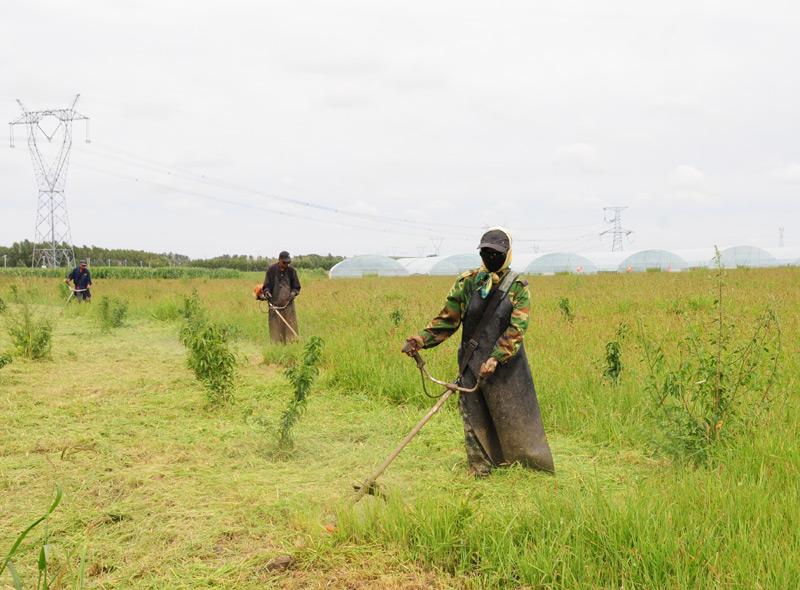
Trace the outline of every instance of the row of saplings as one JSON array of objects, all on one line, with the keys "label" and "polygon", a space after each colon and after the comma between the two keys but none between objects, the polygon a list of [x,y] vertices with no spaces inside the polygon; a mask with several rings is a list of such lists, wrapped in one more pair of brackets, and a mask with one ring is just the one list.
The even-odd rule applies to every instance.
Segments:
[{"label": "row of saplings", "polygon": [[[0,298],[0,314],[4,317],[6,330],[11,339],[11,350],[0,352],[0,367],[10,364],[15,356],[31,360],[45,360],[51,358],[52,338],[55,322],[52,318],[36,313],[30,305],[22,301],[17,285],[13,284],[9,286],[10,300],[17,305],[15,310],[2,298]],[[128,310],[128,303],[115,297],[102,296],[95,306],[94,315],[102,333],[110,333],[112,329],[123,326]],[[61,284],[62,290],[70,291],[65,285]]]},{"label": "row of saplings", "polygon": [[[187,349],[187,364],[206,389],[209,406],[231,402],[238,371],[237,353],[231,345],[236,332],[232,327],[212,322],[194,290],[191,296],[184,298],[180,339]],[[36,520],[19,535],[9,551],[0,561],[0,582],[7,570],[15,588],[21,590],[28,587],[14,564],[17,559],[34,547],[39,547],[36,563],[39,577],[36,587],[46,589],[62,587],[65,578],[73,588],[80,589],[84,587],[89,534],[96,522],[89,525],[83,540],[63,549],[64,555],[51,555],[53,546],[49,529],[45,524],[43,536],[29,548],[24,542],[28,535],[51,515],[63,498],[62,486],[56,482],[54,498],[44,515]],[[248,415],[247,419],[255,426],[274,433],[276,443],[275,456],[286,457],[293,446],[291,431],[303,411],[322,357],[324,342],[316,335],[306,342],[301,360],[290,362],[285,374],[294,388],[294,394],[281,416],[277,429],[267,417]],[[28,304],[20,302],[16,288],[11,290],[12,299],[19,305],[15,311],[0,298],[0,315],[4,316],[5,324],[12,341],[13,351],[0,353],[0,368],[10,363],[16,355],[31,360],[44,360],[50,358],[54,322],[46,317],[36,315]],[[128,307],[128,303],[118,299],[104,297],[98,302],[95,314],[104,332],[123,326]]]},{"label": "row of saplings", "polygon": [[[187,349],[187,364],[205,389],[209,406],[231,402],[238,373],[238,354],[233,345],[237,330],[228,325],[213,322],[201,304],[196,290],[189,296],[185,297],[180,314],[183,320],[179,338]],[[0,368],[11,363],[15,356],[31,360],[48,360],[51,356],[52,336],[55,325],[54,320],[33,310],[29,304],[23,302],[16,284],[10,284],[8,297],[17,305],[15,310],[0,297],[0,313],[4,316],[6,328],[12,343],[12,350],[0,352]],[[306,343],[303,355],[299,362],[289,362],[285,374],[294,389],[294,394],[275,429],[278,454],[286,454],[293,446],[291,431],[304,408],[313,380],[317,377],[324,343],[319,337],[313,337]],[[115,297],[102,296],[94,306],[93,315],[104,334],[124,325],[128,310],[128,302]],[[266,430],[273,429],[265,417],[251,417],[253,424]],[[69,291],[65,284],[60,284],[61,294],[69,302]]]}]

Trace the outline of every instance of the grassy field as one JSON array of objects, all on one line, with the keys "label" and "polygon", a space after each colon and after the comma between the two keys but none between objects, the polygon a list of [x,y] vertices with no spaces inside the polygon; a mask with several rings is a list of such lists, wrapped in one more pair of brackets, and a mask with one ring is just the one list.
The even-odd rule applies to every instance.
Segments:
[{"label": "grassy field", "polygon": [[[774,403],[759,421],[751,420],[699,465],[665,453],[657,409],[646,389],[647,375],[638,325],[672,352],[685,333],[687,318],[713,319],[719,282],[714,271],[620,275],[531,277],[531,325],[525,341],[557,470],[555,477],[515,467],[497,470],[488,480],[468,479],[460,419],[453,399],[432,419],[379,480],[387,499],[368,496],[353,508],[347,501],[355,485],[369,476],[434,402],[424,396],[414,362],[398,352],[407,334],[418,332],[440,307],[453,278],[421,277],[335,281],[307,276],[297,303],[301,337],[320,336],[325,342],[324,359],[305,412],[293,432],[296,445],[287,457],[276,453],[275,426],[294,391],[284,373],[288,355],[302,355],[303,342],[286,347],[270,346],[266,318],[250,294],[262,275],[223,279],[97,279],[92,305],[65,304],[57,279],[0,276],[0,354],[12,347],[6,325],[25,308],[54,323],[51,358],[39,362],[16,356],[0,373],[0,560],[22,531],[45,512],[59,483],[65,496],[48,521],[49,557],[56,567],[66,552],[88,540],[85,588],[193,589],[208,588],[472,589],[485,588],[705,588],[789,589],[800,587],[800,543],[798,361],[800,271],[786,268],[727,271],[723,299],[735,329],[746,335],[759,311],[771,305],[780,319],[782,346]],[[208,408],[204,390],[186,366],[186,350],[178,339],[183,301],[195,289],[211,318],[236,329],[240,372],[233,403]],[[34,588],[43,523],[29,535],[13,562],[22,577]],[[457,337],[423,354],[433,375],[445,380],[455,377]],[[129,303],[125,325],[106,332],[98,322],[97,303],[105,295]],[[603,377],[603,358],[609,341],[619,341],[623,370],[616,386]],[[14,587],[8,569],[0,575],[0,588]],[[61,581],[72,588],[74,571]]]}]

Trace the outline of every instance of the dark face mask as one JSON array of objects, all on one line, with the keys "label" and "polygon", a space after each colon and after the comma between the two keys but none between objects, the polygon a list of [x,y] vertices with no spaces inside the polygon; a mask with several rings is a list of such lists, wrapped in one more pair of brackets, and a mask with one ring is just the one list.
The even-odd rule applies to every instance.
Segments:
[{"label": "dark face mask", "polygon": [[498,272],[502,267],[506,258],[506,253],[502,253],[488,248],[482,248],[480,251],[480,256],[487,269],[491,272]]}]

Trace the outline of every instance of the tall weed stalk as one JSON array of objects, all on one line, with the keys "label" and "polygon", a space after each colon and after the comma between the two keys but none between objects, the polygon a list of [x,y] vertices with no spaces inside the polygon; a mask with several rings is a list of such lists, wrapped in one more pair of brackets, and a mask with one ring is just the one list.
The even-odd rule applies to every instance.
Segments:
[{"label": "tall weed stalk", "polygon": [[674,352],[665,350],[663,343],[656,342],[647,337],[643,320],[639,319],[639,336],[643,349],[643,359],[647,372],[646,389],[651,395],[655,411],[660,417],[660,427],[666,450],[677,457],[699,463],[706,461],[714,448],[745,432],[755,432],[775,396],[773,386],[778,372],[781,347],[781,332],[776,311],[769,306],[757,317],[750,332],[736,331],[743,321],[729,316],[724,305],[724,271],[717,252],[717,291],[712,316],[700,316],[694,321],[687,319],[686,332]]},{"label": "tall weed stalk", "polygon": [[121,327],[124,323],[128,311],[129,303],[116,297],[102,296],[97,307],[97,313],[102,333],[110,333],[112,329]]},{"label": "tall weed stalk", "polygon": [[[0,580],[6,568],[10,575],[15,590],[21,590],[33,587],[39,590],[59,589],[69,587],[77,590],[82,589],[84,584],[86,555],[88,546],[88,535],[82,544],[77,544],[68,550],[64,548],[64,561],[57,567],[53,554],[55,547],[51,540],[50,532],[48,526],[50,516],[59,504],[63,496],[63,491],[60,485],[56,483],[55,498],[43,516],[39,518],[30,525],[19,535],[6,556],[0,564]],[[37,581],[35,586],[30,586],[24,582],[12,559],[24,552],[23,542],[31,531],[44,521],[44,531],[38,553],[37,564]],[[73,557],[79,548],[81,549],[79,567],[77,572],[72,570]]]},{"label": "tall weed stalk", "polygon": [[20,310],[15,313],[6,313],[7,330],[11,338],[16,354],[24,358],[35,360],[42,360],[50,357],[52,344],[53,322],[45,317],[37,318],[27,304],[23,304]]}]

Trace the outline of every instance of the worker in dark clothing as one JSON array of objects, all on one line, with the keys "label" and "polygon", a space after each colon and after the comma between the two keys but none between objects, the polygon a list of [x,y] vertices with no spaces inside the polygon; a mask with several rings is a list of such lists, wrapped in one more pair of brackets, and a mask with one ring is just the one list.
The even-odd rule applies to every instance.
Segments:
[{"label": "worker in dark clothing", "polygon": [[69,285],[70,281],[74,284],[73,288],[75,296],[78,302],[91,300],[91,294],[90,290],[92,283],[90,273],[86,265],[86,260],[80,260],[79,266],[73,269],[66,279],[66,283]]},{"label": "worker in dark clothing", "polygon": [[511,259],[511,237],[503,228],[492,228],[482,236],[479,247],[482,264],[481,268],[461,273],[449,293],[443,309],[421,333],[408,337],[402,351],[410,355],[413,350],[434,347],[450,337],[463,325],[461,343],[458,353],[460,371],[459,384],[466,388],[474,387],[479,376],[484,379],[476,393],[460,393],[459,408],[463,421],[467,456],[471,475],[486,477],[492,468],[517,462],[527,467],[550,472],[554,471],[553,459],[544,429],[531,372],[523,342],[524,335],[529,325],[530,297],[527,279],[509,270]]},{"label": "worker in dark clothing", "polygon": [[294,301],[295,297],[299,294],[301,287],[296,269],[291,266],[291,257],[287,251],[282,251],[279,255],[277,262],[268,268],[263,285],[261,297],[269,302],[269,331],[271,341],[284,344],[299,338],[297,318]]}]

